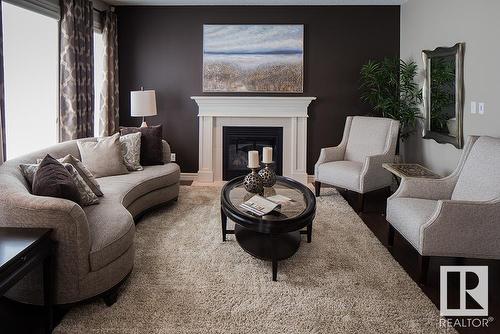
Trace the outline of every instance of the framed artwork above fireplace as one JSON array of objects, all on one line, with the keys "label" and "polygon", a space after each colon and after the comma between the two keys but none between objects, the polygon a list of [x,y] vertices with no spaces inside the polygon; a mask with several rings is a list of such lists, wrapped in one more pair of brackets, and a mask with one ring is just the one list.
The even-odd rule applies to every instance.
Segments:
[{"label": "framed artwork above fireplace", "polygon": [[273,25],[262,24],[250,25],[216,25],[208,24],[203,26],[203,92],[244,92],[267,93],[303,93],[303,85],[304,25],[277,24]]}]

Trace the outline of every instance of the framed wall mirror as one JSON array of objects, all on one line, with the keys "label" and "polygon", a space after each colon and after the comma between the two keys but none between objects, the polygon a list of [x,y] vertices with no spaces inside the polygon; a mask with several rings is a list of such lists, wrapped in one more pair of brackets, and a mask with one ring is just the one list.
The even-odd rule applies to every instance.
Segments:
[{"label": "framed wall mirror", "polygon": [[452,47],[439,47],[434,50],[423,50],[422,52],[425,74],[425,80],[423,88],[423,94],[425,121],[423,133],[423,137],[427,139],[433,139],[439,143],[449,143],[459,148],[463,148],[463,90],[464,84],[463,79],[464,43],[458,43]]}]

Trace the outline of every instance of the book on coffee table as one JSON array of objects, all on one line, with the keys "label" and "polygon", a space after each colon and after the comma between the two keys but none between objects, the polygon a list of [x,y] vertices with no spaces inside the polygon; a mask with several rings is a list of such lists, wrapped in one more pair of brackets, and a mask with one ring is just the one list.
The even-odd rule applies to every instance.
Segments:
[{"label": "book on coffee table", "polygon": [[265,215],[269,213],[274,210],[278,209],[280,206],[280,204],[271,201],[259,195],[255,195],[247,201],[240,204],[240,207],[256,215],[261,216]]}]

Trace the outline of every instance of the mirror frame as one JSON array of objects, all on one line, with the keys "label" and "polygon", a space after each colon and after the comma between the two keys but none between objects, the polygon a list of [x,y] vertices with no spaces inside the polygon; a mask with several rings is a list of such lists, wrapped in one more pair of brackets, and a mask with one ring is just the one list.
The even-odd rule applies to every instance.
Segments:
[{"label": "mirror frame", "polygon": [[[422,92],[425,118],[423,130],[423,139],[432,139],[439,143],[449,143],[460,149],[463,148],[464,141],[463,136],[463,119],[464,97],[464,81],[463,70],[465,43],[458,43],[451,47],[438,47],[433,50],[423,50],[422,55],[425,74],[425,78]],[[455,116],[457,120],[457,136],[454,140],[449,138],[454,138],[431,130],[431,89],[430,85],[431,81],[431,59],[435,57],[442,57],[445,56],[455,56]]]}]

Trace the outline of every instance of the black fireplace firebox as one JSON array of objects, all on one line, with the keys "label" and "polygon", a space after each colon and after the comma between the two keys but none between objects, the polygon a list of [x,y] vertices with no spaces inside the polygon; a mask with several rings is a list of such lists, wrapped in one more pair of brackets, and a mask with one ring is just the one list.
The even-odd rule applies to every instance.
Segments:
[{"label": "black fireplace firebox", "polygon": [[268,146],[273,148],[273,155],[274,167],[277,175],[282,175],[283,131],[283,127],[261,127],[223,126],[223,180],[230,180],[235,177],[248,174],[250,170],[247,168],[248,160],[248,151],[254,150],[258,150],[260,160],[262,160],[262,148]]}]

